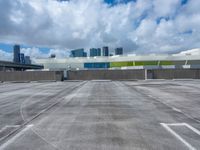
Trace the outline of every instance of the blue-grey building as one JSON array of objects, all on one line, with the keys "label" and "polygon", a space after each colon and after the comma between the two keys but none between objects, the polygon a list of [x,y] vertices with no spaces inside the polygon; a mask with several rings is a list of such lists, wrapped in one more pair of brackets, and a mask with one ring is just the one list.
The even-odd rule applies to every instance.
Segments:
[{"label": "blue-grey building", "polygon": [[20,63],[20,45],[14,45],[13,52],[13,62],[18,63]]},{"label": "blue-grey building", "polygon": [[109,56],[109,48],[107,47],[103,47],[102,50],[102,56]]},{"label": "blue-grey building", "polygon": [[123,48],[119,47],[121,48],[116,48],[115,51],[115,55],[123,55]]},{"label": "blue-grey building", "polygon": [[20,53],[20,64],[25,64],[25,57],[23,53]]},{"label": "blue-grey building", "polygon": [[99,48],[91,48],[90,51],[90,57],[101,56],[101,49]]},{"label": "blue-grey building", "polygon": [[56,54],[52,54],[51,53],[50,58],[56,58]]},{"label": "blue-grey building", "polygon": [[83,49],[75,49],[77,50],[72,50],[70,56],[71,57],[87,57],[87,53],[83,51],[85,50]]},{"label": "blue-grey building", "polygon": [[87,57],[87,53],[85,51],[83,54],[83,57]]},{"label": "blue-grey building", "polygon": [[25,64],[31,64],[31,61],[30,56],[25,56]]}]

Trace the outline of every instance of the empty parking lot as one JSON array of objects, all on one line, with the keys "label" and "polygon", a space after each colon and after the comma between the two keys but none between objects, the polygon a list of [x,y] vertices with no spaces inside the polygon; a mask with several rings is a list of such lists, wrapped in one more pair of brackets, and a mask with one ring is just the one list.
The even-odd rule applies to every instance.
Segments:
[{"label": "empty parking lot", "polygon": [[20,83],[0,83],[0,149],[4,150],[100,150],[176,150],[196,150],[200,149],[200,80],[149,80],[145,81],[82,81],[72,82]]}]

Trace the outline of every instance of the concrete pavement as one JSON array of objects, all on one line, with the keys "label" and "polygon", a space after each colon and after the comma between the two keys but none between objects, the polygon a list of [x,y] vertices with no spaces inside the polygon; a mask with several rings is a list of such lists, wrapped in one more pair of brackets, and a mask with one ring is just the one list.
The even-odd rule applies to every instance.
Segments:
[{"label": "concrete pavement", "polygon": [[200,149],[200,109],[199,91],[200,85],[200,80],[152,80],[147,81],[137,81],[133,82],[123,81],[102,81],[74,82],[31,83],[9,84],[0,84],[0,139],[2,139],[14,130],[20,129],[5,139],[1,141],[0,149],[11,150],[40,150],[98,150],[158,150],[179,149],[183,150],[192,149]]}]

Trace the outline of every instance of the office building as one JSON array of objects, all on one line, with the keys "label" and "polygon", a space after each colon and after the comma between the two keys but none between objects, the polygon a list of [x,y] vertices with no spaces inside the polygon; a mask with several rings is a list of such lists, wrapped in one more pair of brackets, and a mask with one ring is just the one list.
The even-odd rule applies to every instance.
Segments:
[{"label": "office building", "polygon": [[123,55],[123,48],[116,48],[115,51],[115,55]]},{"label": "office building", "polygon": [[70,56],[71,57],[86,57],[87,55],[87,53],[83,51],[85,50],[83,49],[75,49],[77,50],[72,50]]},{"label": "office building", "polygon": [[85,51],[83,54],[83,57],[87,57],[87,53]]},{"label": "office building", "polygon": [[20,63],[20,45],[14,45],[13,54],[13,62],[18,63]]},{"label": "office building", "polygon": [[51,54],[50,58],[56,58],[56,55],[55,54]]},{"label": "office building", "polygon": [[31,64],[31,61],[30,56],[25,56],[25,64]]},{"label": "office building", "polygon": [[102,56],[109,56],[109,48],[107,47],[103,47],[102,50]]},{"label": "office building", "polygon": [[25,64],[25,57],[23,53],[20,53],[20,64]]},{"label": "office building", "polygon": [[99,48],[91,48],[90,51],[90,57],[101,56],[101,49]]}]

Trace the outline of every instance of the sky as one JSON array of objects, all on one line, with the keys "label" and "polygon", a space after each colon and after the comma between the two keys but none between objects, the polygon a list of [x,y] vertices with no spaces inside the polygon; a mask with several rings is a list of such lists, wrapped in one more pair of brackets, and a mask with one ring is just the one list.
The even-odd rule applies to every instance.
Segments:
[{"label": "sky", "polygon": [[22,48],[22,52],[33,57],[48,57],[52,52],[61,58],[68,56],[71,49],[82,48],[88,49],[94,47],[99,48],[97,47],[109,46],[111,50],[117,47],[123,47],[126,54],[134,53],[138,54],[161,53],[169,54],[200,47],[200,0],[0,0],[0,60],[12,60],[12,46],[15,44],[20,44]]}]

